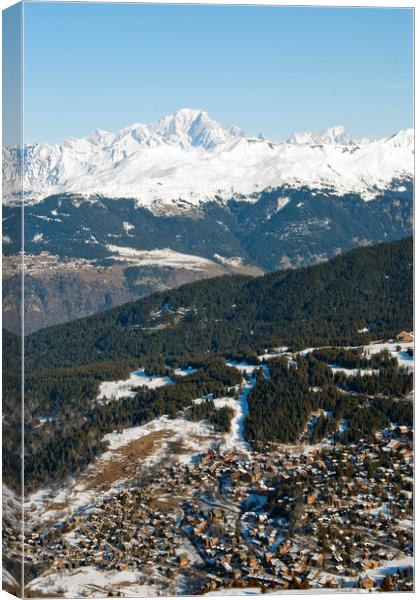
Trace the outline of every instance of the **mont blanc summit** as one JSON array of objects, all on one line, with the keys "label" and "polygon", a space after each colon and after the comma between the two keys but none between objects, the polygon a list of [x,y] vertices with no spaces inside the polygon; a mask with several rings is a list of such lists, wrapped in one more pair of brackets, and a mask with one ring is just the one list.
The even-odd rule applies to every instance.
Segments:
[{"label": "mont blanc summit", "polygon": [[[162,203],[165,207],[182,199],[195,207],[216,199],[222,202],[234,198],[253,201],[260,192],[282,186],[332,190],[336,194],[356,193],[366,200],[372,200],[377,194],[395,185],[396,181],[413,179],[413,130],[404,130],[383,139],[357,142],[342,126],[332,127],[319,134],[309,132],[295,133],[284,143],[246,136],[238,127],[224,127],[203,110],[184,108],[151,124],[137,123],[114,133],[99,129],[84,139],[71,138],[59,144],[43,142],[27,145],[24,149],[24,192],[27,203],[37,203],[49,196],[59,194],[76,194],[84,197],[133,198],[139,206],[148,207]],[[17,148],[5,148],[3,162],[4,202],[10,205],[20,201],[20,167],[23,153]]]}]

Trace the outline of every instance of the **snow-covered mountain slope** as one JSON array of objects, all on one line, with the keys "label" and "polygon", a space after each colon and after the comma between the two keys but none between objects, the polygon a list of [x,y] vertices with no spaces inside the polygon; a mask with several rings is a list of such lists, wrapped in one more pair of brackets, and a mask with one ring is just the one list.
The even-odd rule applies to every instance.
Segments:
[{"label": "snow-covered mountain slope", "polygon": [[[401,131],[391,137],[369,142],[355,143],[343,127],[330,128],[321,134],[295,134],[285,144],[247,137],[237,128],[225,128],[211,118],[204,110],[182,109],[152,125],[135,124],[114,134],[98,130],[92,136],[82,139],[72,138],[60,144],[49,145],[45,142],[24,147],[24,188],[26,199],[33,203],[53,194],[76,193],[88,197],[99,195],[115,198],[134,198],[139,206],[165,205],[181,199],[196,206],[216,198],[224,200],[234,197],[251,200],[263,190],[287,185],[293,188],[305,186],[317,189],[329,189],[339,194],[354,192],[369,200],[385,189],[396,179],[411,179],[413,175],[413,130]],[[3,161],[3,191],[5,204],[19,200],[21,151],[16,148],[5,149]]]},{"label": "snow-covered mountain slope", "polygon": [[288,143],[299,144],[331,144],[350,145],[354,145],[356,142],[351,135],[342,125],[329,128],[318,134],[311,132],[304,132],[300,133],[296,132],[288,139]]}]

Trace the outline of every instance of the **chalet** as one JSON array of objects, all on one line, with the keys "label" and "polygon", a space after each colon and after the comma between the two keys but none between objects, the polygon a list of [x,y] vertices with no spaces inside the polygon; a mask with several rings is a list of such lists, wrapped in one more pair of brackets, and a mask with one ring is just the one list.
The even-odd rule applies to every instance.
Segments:
[{"label": "chalet", "polygon": [[278,554],[280,555],[284,554],[288,552],[291,546],[291,540],[287,540],[280,545],[277,551]]},{"label": "chalet", "polygon": [[318,493],[315,489],[315,491],[311,493],[306,496],[306,503],[310,505],[314,503],[318,496]]},{"label": "chalet", "polygon": [[180,553],[177,558],[179,566],[184,566],[188,565],[190,561],[188,555],[184,553]]},{"label": "chalet", "polygon": [[223,511],[218,507],[213,508],[213,509],[210,514],[210,518],[214,520],[219,520],[223,519],[224,515]]},{"label": "chalet", "polygon": [[234,459],[235,455],[235,453],[231,451],[232,452],[226,452],[228,453],[224,454],[223,459],[225,462],[230,462]]},{"label": "chalet", "polygon": [[203,540],[206,548],[213,548],[219,544],[219,540],[220,539],[211,537],[203,536]]},{"label": "chalet", "polygon": [[414,341],[414,334],[413,332],[409,332],[403,331],[396,335],[396,340],[403,342],[409,343]]},{"label": "chalet", "polygon": [[319,553],[315,553],[311,556],[310,560],[312,565],[317,566],[321,566],[324,562],[324,555]]},{"label": "chalet", "polygon": [[367,576],[366,577],[362,579],[359,583],[359,587],[363,589],[371,589],[377,586],[375,580]]}]

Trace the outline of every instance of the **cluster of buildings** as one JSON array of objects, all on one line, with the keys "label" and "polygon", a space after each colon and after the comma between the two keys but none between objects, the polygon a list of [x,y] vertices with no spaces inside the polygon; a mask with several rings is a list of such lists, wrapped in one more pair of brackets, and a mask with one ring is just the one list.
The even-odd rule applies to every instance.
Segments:
[{"label": "cluster of buildings", "polygon": [[[92,268],[92,261],[81,258],[75,258],[65,261],[61,261],[57,255],[53,255],[46,251],[43,251],[36,255],[25,254],[24,267],[25,274],[34,276],[39,275],[44,275],[49,272],[52,274],[57,271],[67,271],[78,270],[88,268]],[[3,257],[3,275],[6,277],[11,277],[16,275],[22,266],[22,256],[20,254],[16,255]]]},{"label": "cluster of buildings", "polygon": [[26,542],[28,562],[46,564],[52,573],[91,565],[101,570],[135,570],[141,573],[141,582],[152,585],[166,594],[187,593],[196,594],[219,588],[257,586],[263,589],[363,588],[412,589],[413,525],[412,521],[413,499],[412,431],[405,427],[380,432],[373,442],[361,441],[354,445],[282,446],[270,444],[258,452],[219,452],[211,450],[190,464],[162,464],[158,477],[145,477],[142,481],[126,482],[125,487],[107,493],[92,506],[70,517],[53,528],[38,527],[29,532]]},{"label": "cluster of buildings", "polygon": [[[398,580],[392,583],[396,589],[410,589],[412,576],[410,564],[413,548],[412,513],[412,432],[405,427],[378,435],[375,443],[369,444],[363,441],[348,447],[338,446],[307,451],[297,448],[295,453],[282,449],[267,448],[268,453],[250,457],[249,461],[235,460],[229,474],[225,470],[220,480],[224,499],[212,498],[217,510],[209,506],[203,511],[202,496],[190,502],[186,520],[187,532],[203,558],[218,570],[219,576],[254,583],[257,578],[263,586],[286,588],[347,587],[371,588],[380,585],[387,572],[399,571]],[[229,502],[241,509],[235,520]],[[209,463],[205,468],[212,470]]]}]

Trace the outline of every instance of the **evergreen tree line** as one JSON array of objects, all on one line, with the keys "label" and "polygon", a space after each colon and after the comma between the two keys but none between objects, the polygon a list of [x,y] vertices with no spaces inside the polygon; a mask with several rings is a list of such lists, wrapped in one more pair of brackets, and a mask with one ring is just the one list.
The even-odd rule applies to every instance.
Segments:
[{"label": "evergreen tree line", "polygon": [[[153,389],[142,387],[138,388],[135,397],[129,397],[104,403],[90,402],[84,405],[76,404],[63,413],[57,410],[55,419],[41,426],[37,418],[28,419],[25,424],[25,483],[28,490],[52,483],[58,483],[68,476],[80,473],[95,457],[106,449],[106,445],[101,441],[104,435],[113,431],[144,424],[163,415],[174,418],[197,398],[207,395],[222,396],[227,394],[229,388],[238,385],[243,377],[237,369],[227,366],[221,357],[212,357],[195,373],[185,376],[175,384]],[[9,455],[3,452],[3,473],[6,481],[17,490],[19,485],[20,469],[16,469],[16,453]],[[229,411],[221,409],[216,411],[209,417],[209,421],[217,430],[226,431]],[[16,443],[19,431],[16,426],[14,440]]]},{"label": "evergreen tree line", "polygon": [[[373,439],[374,433],[396,423],[412,426],[413,422],[413,410],[412,401],[404,399],[404,395],[412,390],[413,382],[412,374],[403,368],[396,369],[393,363],[387,368],[380,368],[379,374],[351,377],[333,375],[331,369],[324,363],[316,359],[313,353],[308,353],[305,357],[298,355],[295,361],[289,362],[285,356],[268,361],[271,378],[266,380],[261,370],[257,374],[256,384],[248,395],[249,412],[245,422],[245,436],[251,442],[262,442],[295,443],[306,429],[311,413],[321,410],[325,412],[317,418],[310,434],[310,443],[317,443],[332,433],[337,442],[350,443],[363,439]],[[356,386],[364,389],[354,390]],[[353,392],[342,391],[348,389]]]},{"label": "evergreen tree line", "polygon": [[[208,352],[238,356],[242,353],[279,345],[299,349],[309,346],[354,346],[365,344],[371,339],[394,335],[402,329],[412,328],[413,315],[412,300],[412,237],[401,241],[358,249],[321,264],[294,270],[278,271],[254,279],[242,276],[228,276],[196,282],[177,289],[154,294],[147,298],[82,319],[36,332],[26,338],[26,368],[28,373],[50,368],[76,367],[97,362],[136,359],[141,365],[184,362],[190,358]],[[372,328],[368,333],[359,333],[368,323]]]},{"label": "evergreen tree line", "polygon": [[184,413],[185,417],[189,420],[196,421],[200,421],[204,420],[213,426],[215,430],[223,433],[231,431],[231,422],[234,415],[233,409],[227,406],[222,407],[218,409],[216,407],[213,400],[210,399],[199,404],[195,404]]},{"label": "evergreen tree line", "polygon": [[374,372],[371,374],[359,374],[347,376],[342,372],[338,371],[334,374],[334,382],[336,386],[347,391],[370,395],[379,394],[386,396],[391,396],[402,397],[412,390],[413,384],[413,373],[404,367],[395,368],[393,366],[389,368],[380,368],[378,372]]},{"label": "evergreen tree line", "polygon": [[360,347],[356,348],[328,348],[326,347],[317,349],[313,351],[313,356],[319,360],[331,365],[342,367],[348,369],[363,369],[368,368],[372,369],[387,368],[391,366],[398,367],[398,360],[392,356],[387,349],[371,355],[365,353],[364,348]]}]

